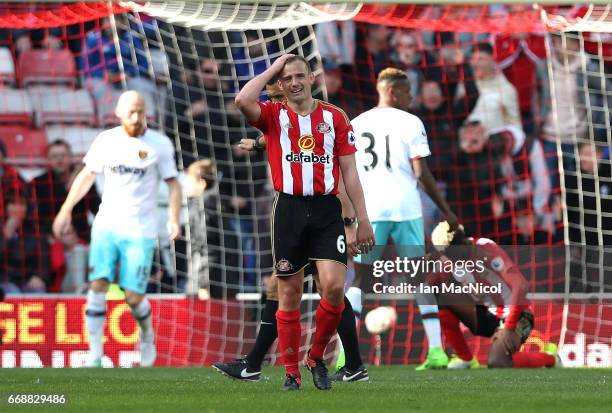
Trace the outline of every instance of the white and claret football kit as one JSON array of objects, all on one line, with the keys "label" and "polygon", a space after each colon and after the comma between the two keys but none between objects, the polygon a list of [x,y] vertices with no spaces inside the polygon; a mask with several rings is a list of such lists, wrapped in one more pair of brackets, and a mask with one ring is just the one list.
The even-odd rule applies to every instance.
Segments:
[{"label": "white and claret football kit", "polygon": [[141,294],[145,293],[152,264],[157,232],[157,194],[160,181],[176,177],[177,173],[174,158],[174,149],[169,139],[160,133],[147,129],[140,137],[134,138],[128,136],[121,126],[100,133],[84,158],[84,162],[90,170],[104,176],[104,187],[101,205],[93,223],[89,262],[89,281],[105,278],[114,281],[116,266],[119,262],[119,284],[121,288]]},{"label": "white and claret football kit", "polygon": [[[368,215],[372,223],[375,235],[376,245],[386,245],[390,236],[393,240],[399,256],[406,257],[424,256],[424,230],[420,195],[417,188],[418,184],[412,168],[412,160],[431,155],[424,126],[419,118],[405,111],[394,108],[374,108],[358,116],[351,122],[355,131],[357,152],[356,159],[360,180],[363,187]],[[371,254],[356,257],[355,262],[375,260],[382,249],[375,249]]]}]

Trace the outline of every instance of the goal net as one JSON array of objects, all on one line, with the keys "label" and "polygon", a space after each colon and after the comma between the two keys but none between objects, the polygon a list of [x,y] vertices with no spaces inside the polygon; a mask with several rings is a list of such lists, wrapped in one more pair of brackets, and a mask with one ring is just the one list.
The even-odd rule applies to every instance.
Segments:
[{"label": "goal net", "polygon": [[[316,77],[315,95],[340,107],[352,118],[376,105],[375,76],[386,66],[400,67],[408,73],[414,98],[410,110],[424,121],[432,154],[427,161],[440,189],[470,235],[494,239],[507,250],[529,282],[536,315],[536,328],[528,345],[540,346],[549,341],[561,343],[563,360],[570,365],[609,366],[612,331],[612,257],[612,203],[610,189],[612,17],[610,5],[558,6],[497,5],[455,6],[362,3],[238,2],[203,3],[174,0],[141,2],[0,3],[0,137],[3,143],[1,221],[6,223],[18,204],[28,209],[11,243],[3,243],[0,281],[10,296],[1,304],[2,366],[79,365],[88,346],[82,311],[86,286],[88,230],[104,184],[100,181],[73,218],[74,233],[61,241],[49,238],[51,222],[63,200],[71,169],[58,158],[67,154],[76,166],[100,130],[118,124],[112,110],[122,90],[137,89],[146,101],[148,126],[166,134],[173,141],[184,190],[183,237],[170,244],[164,229],[168,189],[160,186],[158,247],[148,293],[154,294],[153,311],[160,365],[205,365],[247,354],[257,332],[267,279],[272,269],[269,217],[273,198],[265,154],[241,151],[238,141],[259,136],[235,108],[233,99],[240,88],[284,53],[300,54],[309,61]],[[364,313],[380,305],[394,305],[399,316],[396,325],[380,339],[361,331],[362,352],[368,362],[415,363],[424,357],[428,345],[412,297],[365,292]],[[128,366],[136,361],[137,330],[119,291],[111,293],[106,329],[108,364]],[[310,343],[317,297],[310,287],[302,308],[303,344]],[[441,216],[430,199],[422,197],[426,234]],[[487,340],[472,339],[478,356],[486,355]],[[189,175],[212,182],[202,194]],[[385,274],[384,281],[391,285],[405,281],[400,274]],[[217,172],[194,167],[213,160]],[[386,155],[372,152],[372,164]]]}]

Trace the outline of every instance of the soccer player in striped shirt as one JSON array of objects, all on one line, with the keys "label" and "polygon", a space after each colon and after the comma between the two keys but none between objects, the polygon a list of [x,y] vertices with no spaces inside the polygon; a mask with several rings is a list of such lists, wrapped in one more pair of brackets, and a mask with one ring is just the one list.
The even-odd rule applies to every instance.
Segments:
[{"label": "soccer player in striped shirt", "polygon": [[[261,376],[261,366],[265,356],[277,337],[276,312],[278,308],[278,278],[274,271],[266,286],[266,302],[262,314],[260,327],[253,346],[246,356],[227,363],[219,362],[213,363],[212,367],[226,376],[243,381],[259,381]],[[341,316],[341,320],[337,329],[345,354],[345,362],[342,369],[329,378],[334,381],[352,382],[369,380],[368,372],[363,364],[360,353],[356,326],[354,320],[355,312],[349,299],[345,296],[344,301],[345,307]],[[266,93],[272,102],[285,102],[285,97],[275,78],[266,83]],[[239,145],[241,149],[248,151],[264,150],[266,145],[264,135],[255,139],[245,138],[241,140]],[[338,195],[342,203],[344,216],[354,216],[353,212],[342,185]],[[355,237],[355,227],[350,220],[345,220],[346,237],[349,244]],[[354,248],[349,248],[351,254],[355,256]],[[315,274],[315,282],[319,283]],[[309,273],[307,268],[305,274]]]},{"label": "soccer player in striped shirt", "polygon": [[[322,295],[315,317],[316,327],[312,345],[307,357],[307,367],[312,373],[315,386],[323,390],[330,389],[331,385],[323,359],[325,348],[338,325],[344,306],[344,285],[346,274],[347,247],[340,203],[337,197],[339,176],[341,169],[347,193],[356,212],[358,224],[355,244],[363,252],[369,252],[374,242],[373,231],[366,212],[364,198],[355,163],[355,138],[349,120],[341,109],[313,98],[311,88],[315,77],[303,56],[285,55],[279,58],[264,72],[247,83],[237,95],[235,102],[250,123],[265,133],[268,156],[274,188],[277,192],[272,213],[272,230],[274,262],[279,281],[279,309],[276,314],[280,350],[286,370],[286,379],[283,389],[298,390],[302,381],[298,366],[301,331],[300,320],[300,304],[303,286],[303,268],[312,261],[316,264]],[[266,83],[275,77],[279,77],[279,83],[287,103],[271,102],[262,103],[257,100]]]}]

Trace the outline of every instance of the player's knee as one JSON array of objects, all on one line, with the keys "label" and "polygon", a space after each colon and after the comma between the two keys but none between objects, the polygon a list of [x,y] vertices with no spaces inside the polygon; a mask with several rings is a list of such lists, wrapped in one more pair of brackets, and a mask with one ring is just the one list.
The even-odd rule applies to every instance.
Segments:
[{"label": "player's knee", "polygon": [[285,283],[281,283],[279,286],[278,292],[279,308],[286,310],[294,310],[298,308],[300,304],[301,298],[301,293],[300,289],[291,284]]},{"label": "player's knee", "polygon": [[134,308],[135,307],[144,299],[144,296],[142,295],[127,291],[126,292],[125,294],[126,298],[126,302],[130,308]]},{"label": "player's knee", "polygon": [[93,291],[97,293],[104,293],[108,291],[109,284],[107,280],[105,279],[97,279],[99,280],[94,280],[90,283],[90,287],[89,288]]},{"label": "player's knee", "polygon": [[327,286],[323,292],[322,296],[329,302],[334,305],[338,305],[343,302],[344,298],[344,288],[343,284],[336,283],[332,283]]},{"label": "player's knee", "polygon": [[267,282],[266,287],[266,293],[267,299],[274,300],[278,300],[278,282],[277,282],[275,277],[271,277],[271,279]]}]

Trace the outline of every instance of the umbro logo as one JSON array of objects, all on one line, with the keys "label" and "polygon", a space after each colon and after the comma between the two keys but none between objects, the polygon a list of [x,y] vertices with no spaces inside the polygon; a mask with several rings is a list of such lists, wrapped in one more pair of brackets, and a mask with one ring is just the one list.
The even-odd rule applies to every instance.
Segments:
[{"label": "umbro logo", "polygon": [[292,128],[293,127],[291,123],[292,122],[287,122],[283,127],[286,129]]}]

